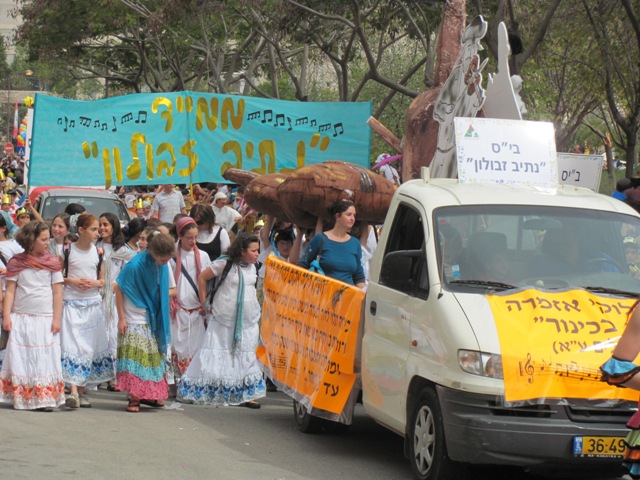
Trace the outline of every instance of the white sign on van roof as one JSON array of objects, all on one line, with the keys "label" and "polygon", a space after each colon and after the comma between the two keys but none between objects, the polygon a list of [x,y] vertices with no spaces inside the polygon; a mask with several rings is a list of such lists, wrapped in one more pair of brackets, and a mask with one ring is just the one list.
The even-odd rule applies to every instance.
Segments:
[{"label": "white sign on van roof", "polygon": [[477,183],[520,184],[545,188],[553,188],[558,186],[558,167],[553,123],[545,122],[484,118],[468,118],[460,117],[454,119],[458,168],[458,178],[460,183]]},{"label": "white sign on van roof", "polygon": [[559,182],[562,184],[568,184],[587,188],[597,193],[599,190],[602,172],[605,160],[605,155],[595,155],[557,152],[558,164],[558,170]]}]

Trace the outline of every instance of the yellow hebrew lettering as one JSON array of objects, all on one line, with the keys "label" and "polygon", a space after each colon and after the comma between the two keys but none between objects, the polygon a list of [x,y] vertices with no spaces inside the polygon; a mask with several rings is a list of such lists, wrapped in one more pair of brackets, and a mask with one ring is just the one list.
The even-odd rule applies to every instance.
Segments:
[{"label": "yellow hebrew lettering", "polygon": [[238,100],[238,110],[237,115],[234,115],[233,97],[228,97],[224,99],[222,107],[222,119],[221,126],[223,130],[228,130],[229,119],[232,125],[235,130],[239,130],[242,126],[244,114],[245,107],[245,103],[244,99]]},{"label": "yellow hebrew lettering", "polygon": [[172,115],[173,107],[171,102],[168,98],[164,97],[156,97],[152,103],[152,113],[156,114],[159,110],[159,107],[162,106],[166,107],[166,110],[161,113],[161,117],[166,119],[165,132],[169,132],[172,128],[173,124],[173,119]]},{"label": "yellow hebrew lettering", "polygon": [[156,169],[156,173],[157,177],[162,177],[162,170],[165,170],[168,177],[173,176],[176,166],[176,157],[173,146],[167,142],[162,142],[157,149],[156,154],[158,156],[167,151],[171,157],[171,163],[170,167],[167,160],[160,160],[157,164]]},{"label": "yellow hebrew lettering", "polygon": [[225,154],[230,151],[234,153],[236,158],[236,162],[232,164],[231,162],[226,162],[222,164],[221,171],[222,175],[228,168],[235,168],[242,169],[242,150],[241,146],[238,141],[233,140],[229,140],[223,145],[222,149],[222,153]]},{"label": "yellow hebrew lettering", "polygon": [[193,147],[195,146],[196,142],[195,140],[189,140],[183,144],[179,151],[183,155],[187,156],[189,159],[189,167],[181,170],[177,173],[182,176],[187,176],[191,175],[197,166],[198,162],[198,158],[195,152],[192,151]]},{"label": "yellow hebrew lettering", "polygon": [[187,96],[183,98],[182,96],[178,96],[176,100],[176,107],[178,112],[182,114],[185,110],[190,113],[193,109],[193,100],[191,96]]},{"label": "yellow hebrew lettering", "polygon": [[127,167],[126,172],[127,178],[131,180],[135,180],[139,178],[141,174],[141,169],[140,160],[137,149],[137,144],[139,143],[146,144],[146,139],[144,135],[140,133],[133,133],[131,140],[131,151],[132,155],[133,163]]},{"label": "yellow hebrew lettering", "polygon": [[90,145],[88,145],[90,144],[86,141],[82,143],[81,147],[85,158],[88,158],[93,154],[94,157],[97,157],[97,145],[95,141]]},{"label": "yellow hebrew lettering", "polygon": [[[258,149],[260,154],[261,166],[262,167],[253,169],[251,171],[261,174],[270,173],[275,173],[275,142],[272,140],[264,140],[259,143]],[[267,155],[269,159],[268,166],[266,161]]]},{"label": "yellow hebrew lettering", "polygon": [[109,149],[106,148],[102,150],[103,165],[105,177],[105,188],[109,189],[112,183],[111,166],[111,159]]},{"label": "yellow hebrew lettering", "polygon": [[196,130],[200,131],[204,128],[203,115],[209,131],[213,131],[217,128],[218,122],[218,99],[214,97],[210,99],[211,107],[211,116],[209,116],[209,107],[205,98],[201,97],[197,99],[196,114]]},{"label": "yellow hebrew lettering", "polygon": [[296,152],[297,164],[295,168],[283,168],[279,171],[284,172],[291,172],[297,169],[301,168],[305,165],[306,151],[306,146],[304,141],[299,141],[297,145]]},{"label": "yellow hebrew lettering", "polygon": [[146,174],[148,179],[150,180],[154,178],[154,161],[153,148],[151,144],[147,144],[145,147],[146,169]]},{"label": "yellow hebrew lettering", "polygon": [[113,148],[113,154],[116,177],[116,180],[119,184],[123,179],[123,175],[122,160],[120,151],[118,147]]},{"label": "yellow hebrew lettering", "polygon": [[251,141],[247,143],[245,147],[245,152],[248,159],[254,158],[253,157],[255,148],[253,142],[252,143]]}]

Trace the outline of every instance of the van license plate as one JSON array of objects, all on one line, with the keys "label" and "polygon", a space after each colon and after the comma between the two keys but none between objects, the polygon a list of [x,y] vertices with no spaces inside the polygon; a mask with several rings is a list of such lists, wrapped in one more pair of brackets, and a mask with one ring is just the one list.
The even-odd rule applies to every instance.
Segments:
[{"label": "van license plate", "polygon": [[573,442],[573,451],[574,457],[595,458],[622,458],[626,448],[624,437],[610,437],[588,436],[576,436]]}]

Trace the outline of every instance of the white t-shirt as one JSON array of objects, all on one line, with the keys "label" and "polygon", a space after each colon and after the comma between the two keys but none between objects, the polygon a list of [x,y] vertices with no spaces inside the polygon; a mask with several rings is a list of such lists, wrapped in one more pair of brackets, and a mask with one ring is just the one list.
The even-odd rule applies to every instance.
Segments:
[{"label": "white t-shirt", "polygon": [[[178,301],[182,307],[189,310],[200,306],[200,301],[193,288],[183,273],[178,277],[177,290],[177,297]],[[196,286],[198,286],[194,250],[188,252],[181,248],[181,263],[191,277]],[[207,253],[198,249],[200,254],[201,272],[210,267],[211,262]],[[176,263],[175,258],[170,261],[172,269],[175,273]]]},{"label": "white t-shirt", "polygon": [[[147,324],[146,308],[138,307],[128,298],[126,294],[123,294],[124,300],[124,313],[127,324]],[[170,264],[168,264],[169,288],[175,288],[176,286],[172,268]]]},{"label": "white t-shirt", "polygon": [[[92,244],[88,251],[80,250],[75,244],[71,244],[70,249],[68,263],[67,278],[81,278],[98,279],[98,269],[99,257],[96,246]],[[66,300],[73,300],[93,298],[99,295],[99,288],[93,288],[86,290],[82,290],[72,285],[65,285],[63,298]]]},{"label": "white t-shirt", "polygon": [[16,291],[14,301],[12,308],[12,312],[23,314],[38,315],[53,315],[53,296],[52,285],[58,283],[63,283],[64,279],[61,272],[52,272],[43,269],[39,270],[28,268],[21,271],[17,277],[8,277],[7,281],[17,281]]},{"label": "white t-shirt", "polygon": [[216,223],[223,227],[228,231],[232,229],[235,223],[234,219],[241,217],[241,214],[229,206],[225,205],[224,207],[220,208],[212,206],[215,216]]},{"label": "white t-shirt", "polygon": [[175,216],[180,213],[182,209],[185,209],[185,204],[184,199],[181,193],[175,190],[170,194],[166,194],[163,190],[155,196],[152,206],[151,211],[152,212],[158,211],[160,221],[165,222],[172,223]]},{"label": "white t-shirt", "polygon": [[24,252],[24,249],[13,239],[8,240],[0,241],[0,252],[6,261],[7,262],[16,254]]}]

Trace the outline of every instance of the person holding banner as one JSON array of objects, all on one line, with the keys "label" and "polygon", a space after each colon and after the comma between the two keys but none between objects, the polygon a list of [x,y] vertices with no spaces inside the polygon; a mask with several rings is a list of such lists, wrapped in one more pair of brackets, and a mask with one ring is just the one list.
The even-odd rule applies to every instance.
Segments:
[{"label": "person holding banner", "polygon": [[[639,298],[629,310],[629,319],[624,331],[612,353],[612,357],[600,367],[602,374],[602,381],[614,386],[630,388],[640,391],[640,366],[633,363],[640,352],[640,317]],[[623,466],[628,469],[632,478],[640,478],[640,410],[631,417],[626,426],[631,430],[625,440],[627,447],[624,455]]]},{"label": "person holding banner", "polygon": [[309,270],[313,262],[317,262],[320,268],[317,272],[360,288],[366,287],[365,275],[362,263],[362,248],[359,240],[353,237],[349,233],[356,220],[356,210],[353,202],[349,200],[341,200],[333,204],[329,210],[331,215],[335,222],[333,228],[325,232],[315,235],[304,252],[298,265]]},{"label": "person holding banner", "polygon": [[205,317],[200,311],[200,300],[197,282],[198,277],[203,270],[209,268],[211,263],[207,253],[197,248],[198,226],[195,220],[190,217],[182,217],[176,223],[176,232],[178,236],[177,257],[173,260],[174,276],[177,288],[177,296],[172,300],[171,319],[171,357],[176,378],[182,376],[200,346],[205,335]]},{"label": "person holding banner", "polygon": [[[230,246],[227,255],[216,260],[197,277],[202,313],[206,312],[208,325],[202,346],[193,358],[178,386],[177,397],[180,402],[202,405],[239,405],[254,409],[261,408],[256,400],[266,396],[266,385],[256,354],[259,338],[259,324],[261,309],[256,296],[256,283],[257,277],[256,264],[259,252],[259,239],[255,236],[240,232]],[[206,294],[206,283],[215,277],[217,281],[209,301]]]}]

